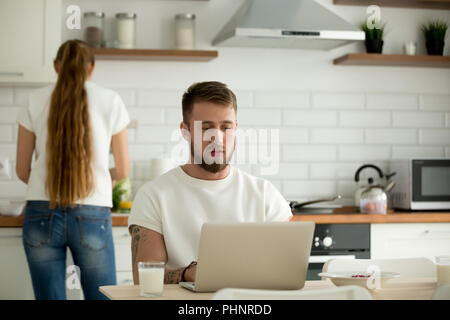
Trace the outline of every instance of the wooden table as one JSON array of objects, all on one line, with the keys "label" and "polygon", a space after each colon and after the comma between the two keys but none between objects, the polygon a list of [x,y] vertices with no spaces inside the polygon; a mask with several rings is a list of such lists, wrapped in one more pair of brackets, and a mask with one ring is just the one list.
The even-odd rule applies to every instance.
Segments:
[{"label": "wooden table", "polygon": [[[399,278],[397,279],[392,279],[386,282],[384,287],[370,292],[374,300],[430,300],[436,287],[436,278]],[[164,285],[163,296],[152,298],[140,297],[139,285],[103,286],[98,289],[111,300],[208,300],[212,297],[213,293],[195,293],[183,288],[176,284]],[[326,280],[310,281],[305,281],[305,287],[301,290],[315,290],[335,287],[329,279]]]}]

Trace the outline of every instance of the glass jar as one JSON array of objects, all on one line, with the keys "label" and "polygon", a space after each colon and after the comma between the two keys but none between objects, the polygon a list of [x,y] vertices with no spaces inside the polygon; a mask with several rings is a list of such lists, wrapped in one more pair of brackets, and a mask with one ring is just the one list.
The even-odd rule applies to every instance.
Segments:
[{"label": "glass jar", "polygon": [[117,13],[116,16],[117,38],[119,48],[126,49],[132,49],[136,47],[136,19],[137,15],[134,13]]},{"label": "glass jar", "polygon": [[119,213],[130,213],[133,202],[129,201],[121,201],[119,204]]},{"label": "glass jar", "polygon": [[105,16],[103,12],[84,12],[84,25],[85,29],[84,31],[85,41],[91,46],[96,48],[100,47],[103,41],[104,33],[104,16]]},{"label": "glass jar", "polygon": [[195,14],[177,14],[175,17],[175,22],[176,44],[176,48],[182,50],[191,50],[195,48]]},{"label": "glass jar", "polygon": [[387,214],[387,195],[383,188],[378,185],[374,185],[376,186],[371,186],[366,189],[361,193],[360,204],[360,209],[361,213],[373,214],[377,213],[378,214]]}]

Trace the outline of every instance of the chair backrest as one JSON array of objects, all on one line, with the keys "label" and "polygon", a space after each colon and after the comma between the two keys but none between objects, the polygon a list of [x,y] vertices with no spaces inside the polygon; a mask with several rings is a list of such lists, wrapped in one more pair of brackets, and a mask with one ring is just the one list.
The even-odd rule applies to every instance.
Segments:
[{"label": "chair backrest", "polygon": [[362,287],[351,285],[353,286],[345,286],[313,290],[265,290],[251,289],[229,288],[225,288],[217,291],[211,298],[213,300],[373,300],[368,290]]},{"label": "chair backrest", "polygon": [[330,272],[353,271],[366,272],[369,266],[377,266],[380,268],[380,272],[396,272],[400,274],[400,277],[417,278],[421,278],[436,277],[436,265],[429,258],[403,258],[401,259],[332,259],[327,261],[324,265],[322,271],[325,272]]},{"label": "chair backrest", "polygon": [[439,285],[441,286],[437,286],[434,293],[433,292],[432,300],[450,300],[450,285]]}]

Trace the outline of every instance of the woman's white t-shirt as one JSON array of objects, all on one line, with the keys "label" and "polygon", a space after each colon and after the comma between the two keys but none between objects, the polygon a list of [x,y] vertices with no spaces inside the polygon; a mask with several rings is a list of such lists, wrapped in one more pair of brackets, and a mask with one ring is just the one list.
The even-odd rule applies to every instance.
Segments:
[{"label": "woman's white t-shirt", "polygon": [[192,261],[197,260],[201,229],[203,223],[226,223],[288,221],[292,216],[291,209],[288,203],[272,183],[264,179],[252,176],[239,169],[230,166],[230,172],[226,178],[219,180],[203,180],[194,178],[185,173],[180,166],[143,185],[136,194],[127,225],[138,225],[155,231],[163,235],[168,257],[167,265],[168,269],[175,269],[187,266]]},{"label": "woman's white t-shirt", "polygon": [[[86,81],[85,86],[87,92],[93,142],[93,149],[94,153],[92,166],[94,179],[94,190],[88,198],[80,199],[77,203],[89,205],[112,207],[112,183],[109,168],[109,153],[112,136],[120,132],[129,124],[130,120],[127,110],[120,96],[112,90],[97,85],[90,81]],[[22,110],[18,117],[18,123],[28,130],[33,132],[36,136],[35,153],[35,162],[30,175],[26,196],[26,200],[49,200],[45,190],[46,172],[46,156],[47,122],[51,96],[55,85],[51,85],[32,91],[29,97],[28,106]]]}]

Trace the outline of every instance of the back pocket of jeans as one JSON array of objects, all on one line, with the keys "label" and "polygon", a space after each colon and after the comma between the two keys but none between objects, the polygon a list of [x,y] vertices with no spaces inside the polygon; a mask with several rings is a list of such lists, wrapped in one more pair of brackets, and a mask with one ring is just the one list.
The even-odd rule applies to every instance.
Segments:
[{"label": "back pocket of jeans", "polygon": [[27,216],[26,214],[23,223],[23,240],[25,244],[34,247],[38,247],[44,245],[49,245],[51,238],[51,227],[53,215],[51,212],[47,214],[35,215]]},{"label": "back pocket of jeans", "polygon": [[107,245],[111,232],[108,219],[96,218],[90,218],[86,217],[78,216],[79,227],[80,231],[80,241],[83,247],[88,248],[92,250],[100,250],[104,249]]}]

